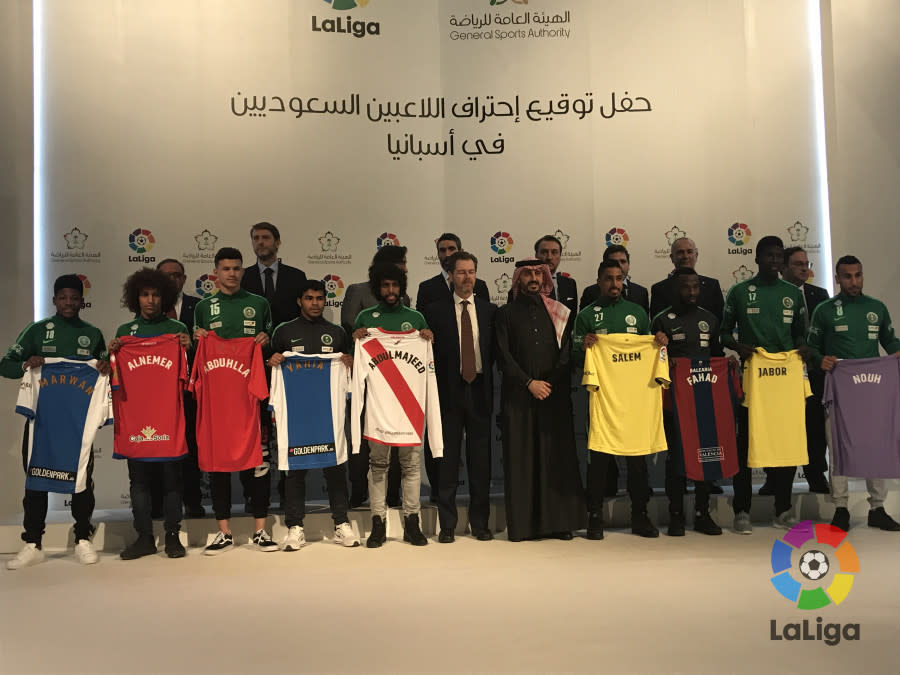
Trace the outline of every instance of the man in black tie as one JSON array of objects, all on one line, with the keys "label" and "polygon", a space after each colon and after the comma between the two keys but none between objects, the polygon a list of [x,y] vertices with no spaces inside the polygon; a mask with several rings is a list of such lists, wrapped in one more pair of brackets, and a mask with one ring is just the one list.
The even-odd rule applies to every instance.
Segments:
[{"label": "man in black tie", "polygon": [[454,542],[458,518],[456,503],[461,447],[465,436],[466,458],[470,498],[469,519],[472,535],[482,542],[494,539],[488,525],[490,509],[489,498],[491,463],[491,416],[493,408],[492,368],[494,360],[492,326],[496,305],[474,295],[476,279],[477,259],[470,253],[459,251],[448,257],[446,264],[451,276],[454,291],[452,295],[430,303],[425,309],[424,315],[434,334],[434,356],[443,427],[444,453],[439,474],[438,504],[440,525],[439,543]]},{"label": "man in black tie", "polygon": [[[441,299],[450,298],[452,294],[450,273],[446,266],[449,257],[455,253],[462,250],[461,241],[458,236],[452,233],[442,233],[436,241],[437,253],[442,268],[440,273],[420,283],[416,296],[416,310],[422,312],[431,303]],[[474,288],[474,296],[490,301],[489,292],[485,282],[476,278]]]},{"label": "man in black tie", "polygon": [[[718,280],[698,274],[699,284],[699,294],[696,305],[710,311],[721,323],[724,306],[724,298]],[[676,280],[671,272],[666,278],[656,283],[651,287],[650,298],[650,314],[651,322],[661,311],[677,302]],[[682,267],[696,269],[696,263],[699,256],[699,252],[694,241],[686,237],[682,237],[672,243],[670,251],[670,259],[673,265],[673,270]]]},{"label": "man in black tie", "polygon": [[279,229],[269,222],[261,222],[252,226],[250,234],[254,252],[257,257],[257,264],[246,268],[240,286],[249,292],[265,297],[269,302],[272,311],[273,327],[299,317],[299,307],[296,300],[299,295],[299,284],[307,279],[305,273],[299,269],[283,264],[278,257],[278,250],[281,244]]},{"label": "man in black tie", "polygon": [[[630,263],[630,254],[624,245],[611,245],[606,248],[603,254],[602,262],[611,261],[618,263],[625,276],[625,280],[622,292],[622,298],[639,305],[649,314],[650,308],[648,289],[631,280],[629,275]],[[598,283],[587,287],[582,295],[579,305],[579,311],[595,302],[602,295]]]}]

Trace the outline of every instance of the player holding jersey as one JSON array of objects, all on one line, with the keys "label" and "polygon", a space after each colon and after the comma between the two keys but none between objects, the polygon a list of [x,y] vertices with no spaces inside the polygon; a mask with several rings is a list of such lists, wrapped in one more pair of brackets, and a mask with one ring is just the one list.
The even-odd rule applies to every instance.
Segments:
[{"label": "player holding jersey", "polygon": [[[299,284],[297,302],[300,308],[300,317],[281,324],[274,331],[271,344],[273,353],[266,364],[274,368],[280,366],[285,359],[284,352],[291,352],[301,355],[324,354],[341,354],[340,359],[348,370],[352,367],[351,344],[343,328],[327,321],[323,316],[326,291],[324,283],[318,280],[305,280]],[[346,460],[323,469],[332,516],[335,525],[334,542],[349,547],[359,546],[359,538],[354,532],[347,516],[349,501],[346,478]],[[305,513],[306,469],[287,470],[284,499],[285,523],[289,530],[281,548],[286,551],[298,551],[306,542],[303,526]],[[346,406],[346,399],[333,404]]]},{"label": "player holding jersey", "polygon": [[[99,329],[79,318],[83,293],[83,283],[76,274],[66,274],[55,279],[53,303],[57,313],[53,316],[31,324],[25,328],[0,362],[0,375],[10,379],[21,379],[26,369],[42,367],[45,357],[63,357],[78,360],[99,359],[97,370],[106,376],[109,372],[105,342]],[[48,492],[26,489],[23,500],[24,518],[23,549],[6,565],[11,570],[42,562],[44,558],[41,546],[48,506]],[[95,503],[92,478],[93,456],[92,451],[87,465],[86,488],[72,495],[71,512],[75,522],[75,555],[82,564],[95,564],[99,560],[90,540],[94,528],[90,522]],[[27,421],[23,441],[23,467],[27,468],[29,425]]]},{"label": "player holding jersey", "polygon": [[[269,333],[272,329],[271,309],[265,298],[243,290],[240,285],[243,276],[242,255],[236,248],[226,247],[218,250],[214,258],[219,292],[200,301],[195,308],[194,339],[201,340],[212,330],[218,337],[226,339],[252,337],[264,348],[269,344]],[[270,459],[266,450],[263,455],[263,464],[256,468],[243,471],[244,478],[250,481],[252,511],[255,521],[255,532],[252,539],[254,545],[261,551],[275,551],[279,548],[265,529],[265,521],[268,516],[270,479],[269,475]],[[211,471],[209,475],[212,500],[219,531],[214,540],[204,551],[206,555],[216,555],[233,547],[233,538],[229,524],[231,513],[231,492],[230,473]]]}]

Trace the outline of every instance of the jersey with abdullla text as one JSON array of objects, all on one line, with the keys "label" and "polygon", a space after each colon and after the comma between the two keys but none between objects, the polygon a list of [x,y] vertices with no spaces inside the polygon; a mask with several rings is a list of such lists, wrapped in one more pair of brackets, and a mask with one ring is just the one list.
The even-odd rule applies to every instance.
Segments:
[{"label": "jersey with abdullla text", "polygon": [[96,370],[97,360],[81,361],[46,357],[43,366],[26,370],[21,384],[15,411],[29,418],[26,478],[25,487],[29,490],[60,493],[80,493],[87,488],[87,470],[92,450],[92,443],[98,429],[111,422],[111,408],[109,400],[109,378]]},{"label": "jersey with abdullla text", "polygon": [[589,391],[589,408],[590,422],[588,444],[590,450],[625,456],[645,455],[667,450],[663,425],[660,386],[669,386],[669,376],[666,348],[658,345],[652,336],[624,334],[597,335],[597,342],[586,350],[582,383]]},{"label": "jersey with abdullla text", "polygon": [[112,399],[114,411],[114,457],[146,461],[165,461],[179,458],[188,453],[185,437],[185,422],[183,406],[183,392],[188,379],[186,354],[176,334],[163,334],[156,337],[123,336],[119,350],[112,352],[110,361],[112,368]]},{"label": "jersey with abdullla text", "polygon": [[303,355],[285,351],[285,360],[272,370],[269,406],[274,413],[278,444],[278,469],[282,471],[331,467],[347,461],[345,425],[347,395],[349,388],[349,370],[340,359],[342,354]]},{"label": "jersey with abdullla text", "polygon": [[217,472],[234,472],[257,467],[263,464],[260,428],[260,402],[268,396],[261,347],[252,337],[223,339],[212,332],[199,339],[189,387],[197,399],[197,421],[196,432],[199,468],[204,471]]},{"label": "jersey with abdullla text", "polygon": [[[369,335],[356,342],[353,371],[351,416],[353,452],[358,453],[362,435],[370,441],[391,446],[416,446],[422,443],[424,429],[427,425],[429,445],[433,456],[443,457],[443,443],[440,410],[431,343],[421,337],[418,331],[398,333],[369,328]],[[365,395],[365,430],[360,433],[360,419]]]},{"label": "jersey with abdullla text", "polygon": [[805,421],[806,398],[812,394],[804,364],[796,350],[772,353],[758,347],[744,365],[743,380],[744,400],[742,404],[748,408],[749,434],[748,467],[780,467],[804,465],[808,463],[807,441]]}]

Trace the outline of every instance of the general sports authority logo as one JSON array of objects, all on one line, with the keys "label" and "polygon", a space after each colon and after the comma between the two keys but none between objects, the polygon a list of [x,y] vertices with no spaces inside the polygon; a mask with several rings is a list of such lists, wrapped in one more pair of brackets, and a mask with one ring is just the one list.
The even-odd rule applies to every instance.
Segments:
[{"label": "general sports authority logo", "polygon": [[685,238],[689,235],[684,231],[677,226],[673,226],[670,230],[666,231],[665,234],[667,242],[670,246],[676,241],[680,239]]},{"label": "general sports authority logo", "polygon": [[341,278],[338,275],[330,274],[325,276],[322,280],[325,286],[327,298],[332,299],[340,297],[343,293],[344,289],[344,284]]},{"label": "general sports authority logo", "polygon": [[[814,526],[810,519],[799,523],[786,533],[783,539],[775,540],[771,553],[771,565],[774,575],[771,581],[777,592],[803,610],[813,610],[822,608],[832,603],[840,605],[849,593],[854,581],[854,574],[860,571],[859,560],[854,548],[846,540],[846,532],[829,524],[818,524]],[[797,552],[796,567],[800,574],[800,580],[790,573],[793,568],[792,555]],[[815,543],[816,549],[808,548]]]},{"label": "general sports authority logo", "polygon": [[704,333],[709,331],[709,325],[706,321],[702,320],[697,323],[699,331],[704,332]]},{"label": "general sports authority logo", "polygon": [[605,241],[607,246],[618,245],[627,246],[630,240],[629,236],[624,228],[612,228],[605,234]]},{"label": "general sports authority logo", "polygon": [[491,249],[496,253],[503,255],[510,251],[514,242],[512,237],[509,232],[498,231],[491,236],[490,243]]},{"label": "general sports authority logo", "polygon": [[74,227],[70,232],[63,235],[66,241],[68,249],[76,249],[83,250],[87,239],[88,235],[84,233],[78,228]]},{"label": "general sports authority logo", "polygon": [[84,348],[88,347],[90,344],[90,338],[84,335],[82,335],[77,338],[78,345]]},{"label": "general sports authority logo", "polygon": [[323,334],[321,337],[321,343],[324,345],[330,345],[333,343],[333,339],[331,335],[327,334]]},{"label": "general sports authority logo", "polygon": [[806,237],[809,228],[801,223],[800,221],[796,221],[794,224],[786,228],[792,242],[804,241]]},{"label": "general sports authority logo", "polygon": [[218,292],[217,283],[217,275],[212,271],[211,273],[205,274],[199,277],[196,282],[195,288],[197,295],[204,299],[214,295]]},{"label": "general sports authority logo", "polygon": [[400,245],[398,237],[392,233],[384,232],[377,238],[376,243],[377,249],[380,249],[385,246],[396,245]]},{"label": "general sports authority logo", "polygon": [[331,5],[334,10],[350,10],[359,7],[364,7],[368,4],[370,0],[324,0],[326,3]]},{"label": "general sports authority logo", "polygon": [[637,322],[636,316],[629,314],[625,317],[625,322],[630,326],[635,326]]},{"label": "general sports authority logo", "polygon": [[501,276],[494,280],[495,285],[497,289],[498,294],[508,294],[512,287],[512,280],[508,273],[502,273]]},{"label": "general sports authority logo", "polygon": [[733,244],[737,246],[743,246],[751,237],[751,232],[748,226],[743,223],[733,223],[728,229],[728,240]]},{"label": "general sports authority logo", "polygon": [[198,234],[194,236],[199,251],[210,251],[215,250],[215,248],[218,237],[212,234],[208,229],[204,229]]},{"label": "general sports authority logo", "polygon": [[411,323],[406,321],[404,321],[401,325],[401,330],[404,331],[412,331],[413,327]]},{"label": "general sports authority logo", "polygon": [[256,315],[256,310],[252,307],[247,306],[243,310],[243,314],[245,318],[249,319],[253,319]]},{"label": "general sports authority logo", "polygon": [[741,266],[733,271],[732,275],[736,283],[738,283],[749,280],[754,274],[752,270],[745,265],[741,265]]},{"label": "general sports authority logo", "polygon": [[879,318],[877,314],[873,312],[868,312],[866,316],[867,316],[867,319],[870,324],[877,324],[879,319]]},{"label": "general sports authority logo", "polygon": [[317,239],[323,252],[333,251],[336,252],[338,248],[338,244],[340,243],[340,238],[335,235],[329,230]]},{"label": "general sports authority logo", "polygon": [[792,308],[794,303],[792,299],[788,297],[783,297],[783,306],[787,309],[788,309]]},{"label": "general sports authority logo", "polygon": [[565,233],[559,229],[557,229],[553,236],[560,240],[562,249],[565,250],[567,246],[570,236]]},{"label": "general sports authority logo", "polygon": [[155,239],[150,230],[138,228],[133,231],[129,236],[129,245],[131,249],[138,253],[145,253],[152,249],[155,242]]}]

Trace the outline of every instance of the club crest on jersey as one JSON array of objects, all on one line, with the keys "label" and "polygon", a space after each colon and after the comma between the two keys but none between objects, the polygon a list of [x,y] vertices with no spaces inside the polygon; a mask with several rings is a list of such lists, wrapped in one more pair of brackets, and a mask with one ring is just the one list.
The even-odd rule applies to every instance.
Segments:
[{"label": "club crest on jersey", "polygon": [[877,314],[873,312],[869,312],[868,314],[867,312],[867,320],[868,320],[870,324],[876,324],[878,321],[878,316]]},{"label": "club crest on jersey", "polygon": [[709,331],[709,325],[706,321],[702,320],[700,321],[699,321],[697,325],[699,330],[704,333]]},{"label": "club crest on jersey", "polygon": [[373,318],[377,318],[380,316],[380,312],[373,312],[372,315]]},{"label": "club crest on jersey", "polygon": [[788,297],[784,297],[783,300],[783,306],[788,309],[792,308],[794,303],[792,299]]},{"label": "club crest on jersey", "polygon": [[256,315],[256,310],[252,307],[245,307],[243,310],[243,314],[246,318],[251,319],[255,317]]},{"label": "club crest on jersey", "polygon": [[748,286],[748,290],[751,292],[755,292],[757,289],[757,287],[756,286],[751,284],[751,285]]},{"label": "club crest on jersey", "polygon": [[625,317],[625,322],[630,326],[635,326],[637,322],[637,320],[635,316],[630,314]]},{"label": "club crest on jersey", "polygon": [[130,329],[132,332],[137,331],[138,327],[138,324],[135,323],[130,326]]},{"label": "club crest on jersey", "polygon": [[676,315],[675,314],[670,312],[667,316],[667,318],[671,319],[675,319],[676,317]]},{"label": "club crest on jersey", "polygon": [[404,321],[401,325],[401,330],[404,331],[409,331],[413,330],[413,326],[410,322]]},{"label": "club crest on jersey", "polygon": [[88,347],[90,344],[90,340],[91,339],[86,336],[82,335],[77,338],[77,340],[78,344],[82,347]]},{"label": "club crest on jersey", "polygon": [[321,337],[321,343],[324,345],[330,345],[333,343],[333,339],[331,335],[327,334],[323,334]]},{"label": "club crest on jersey", "polygon": [[51,330],[55,327],[54,323],[51,321],[45,324],[46,329]]}]

